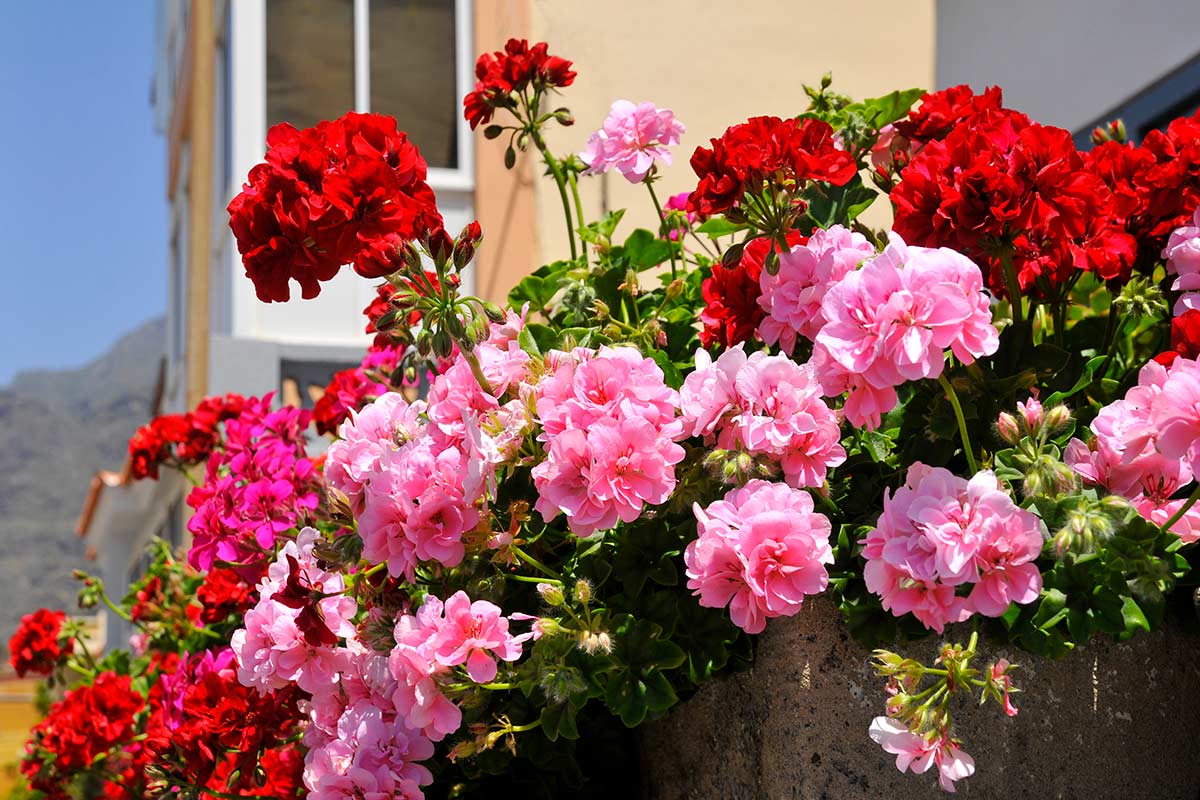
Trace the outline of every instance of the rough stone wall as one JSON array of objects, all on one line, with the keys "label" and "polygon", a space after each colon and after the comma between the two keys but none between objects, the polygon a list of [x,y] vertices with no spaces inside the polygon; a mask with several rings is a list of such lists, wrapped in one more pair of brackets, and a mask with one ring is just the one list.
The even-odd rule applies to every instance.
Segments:
[{"label": "rough stone wall", "polygon": [[[940,798],[935,768],[923,775],[899,774],[890,757],[867,737],[869,722],[883,711],[882,682],[868,666],[869,651],[848,636],[830,600],[809,600],[797,618],[772,620],[762,638],[753,670],[707,686],[667,718],[643,729],[643,784],[647,800],[801,800],[869,798]],[[959,796],[1016,800],[1133,798],[1200,799],[1200,638],[1169,629],[1117,644],[1101,638],[1058,661],[1040,659],[1015,649],[981,644],[982,663],[1002,655],[1021,665],[1015,677],[1023,691],[1014,697],[1020,715],[1010,720],[994,702],[978,708],[964,698],[954,706],[957,732],[978,766],[975,776],[960,783]],[[911,648],[927,660],[938,645],[931,640]]]}]

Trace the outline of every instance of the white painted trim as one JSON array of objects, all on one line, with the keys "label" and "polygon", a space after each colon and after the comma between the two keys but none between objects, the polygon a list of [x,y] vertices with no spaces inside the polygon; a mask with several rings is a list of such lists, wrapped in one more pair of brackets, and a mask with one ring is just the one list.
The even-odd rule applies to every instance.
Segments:
[{"label": "white painted trim", "polygon": [[[265,151],[267,82],[266,67],[266,0],[238,0],[230,5],[230,61],[232,77],[230,91],[230,112],[232,116],[231,166],[233,171],[229,184],[235,193],[239,191],[252,167],[261,162]],[[235,247],[231,240],[228,244],[232,272],[230,294],[227,300],[232,306],[229,316],[231,335],[253,337],[258,329],[258,301],[252,283],[243,277]]]},{"label": "white painted trim", "polygon": [[369,0],[354,0],[353,15],[354,96],[355,110],[364,113],[370,111],[370,21]]}]

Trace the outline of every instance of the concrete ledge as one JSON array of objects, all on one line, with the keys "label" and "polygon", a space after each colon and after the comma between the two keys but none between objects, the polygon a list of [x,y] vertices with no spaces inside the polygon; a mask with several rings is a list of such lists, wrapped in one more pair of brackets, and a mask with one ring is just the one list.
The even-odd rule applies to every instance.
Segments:
[{"label": "concrete ledge", "polygon": [[[757,662],[751,671],[708,685],[664,720],[645,726],[642,738],[645,796],[651,800],[802,800],[864,798],[941,798],[935,773],[900,775],[890,757],[866,736],[870,719],[883,713],[883,683],[868,666],[869,651],[849,637],[831,600],[810,600],[796,618],[772,620],[761,639]],[[976,775],[960,784],[959,796],[1019,800],[1133,798],[1200,798],[1200,761],[1195,750],[1200,734],[1200,638],[1168,628],[1119,645],[1101,638],[1058,661],[1041,660],[1014,648],[981,645],[985,661],[1003,655],[1022,666],[1015,676],[1022,692],[1014,697],[1020,715],[1010,719],[992,702],[980,709],[967,702],[955,706],[957,733],[978,765]],[[932,640],[912,646],[908,652],[928,660],[938,645]]]}]

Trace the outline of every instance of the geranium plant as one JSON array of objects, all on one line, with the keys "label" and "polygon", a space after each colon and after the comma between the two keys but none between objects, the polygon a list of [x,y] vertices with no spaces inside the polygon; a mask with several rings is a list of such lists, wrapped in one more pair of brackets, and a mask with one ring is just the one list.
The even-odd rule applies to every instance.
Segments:
[{"label": "geranium plant", "polygon": [[[947,639],[934,665],[877,649],[888,700],[868,732],[906,770],[936,770],[946,791],[977,769],[954,725],[955,696],[974,692],[1014,716],[1014,664],[981,660],[988,640],[1055,657],[1101,633],[1121,639],[1163,624],[1200,533],[1200,365],[1200,118],[1179,119],[1133,146],[1114,123],[1085,154],[1066,133],[1003,107],[1000,90],[905,91],[859,102],[833,93],[828,77],[808,92],[811,107],[791,118],[753,117],[692,153],[696,190],[661,203],[654,187],[684,128],[669,109],[619,99],[580,155],[551,153],[543,129],[575,121],[554,95],[576,79],[570,62],[516,40],[481,59],[464,114],[490,138],[507,137],[506,165],[537,152],[557,186],[570,241],[570,256],[538,268],[511,290],[508,309],[464,294],[461,274],[484,243],[476,222],[454,237],[444,231],[418,150],[388,117],[353,113],[310,129],[272,128],[266,157],[228,208],[238,248],[261,300],[288,301],[293,280],[309,298],[346,265],[380,283],[366,320],[375,341],[360,367],[337,375],[311,414],[260,398],[210,398],[189,414],[157,418],[130,440],[135,475],[150,479],[167,466],[193,475],[190,551],[178,558],[159,545],[151,572],[118,604],[88,576],[84,604],[106,603],[138,629],[130,648],[93,663],[53,614],[28,618],[13,650],[19,668],[76,673],[79,680],[34,732],[23,771],[46,796],[468,798],[526,789],[531,797],[606,796],[632,776],[606,767],[630,752],[629,730],[663,715],[706,681],[746,666],[769,620],[797,615],[812,595],[832,595],[853,635],[877,646],[935,632]],[[621,211],[586,220],[578,183],[612,170],[646,188],[659,225],[623,232]],[[894,230],[875,230],[859,218],[881,195],[893,203]],[[310,426],[333,441],[319,459],[306,449]],[[85,713],[109,720],[92,734],[72,722]]]}]

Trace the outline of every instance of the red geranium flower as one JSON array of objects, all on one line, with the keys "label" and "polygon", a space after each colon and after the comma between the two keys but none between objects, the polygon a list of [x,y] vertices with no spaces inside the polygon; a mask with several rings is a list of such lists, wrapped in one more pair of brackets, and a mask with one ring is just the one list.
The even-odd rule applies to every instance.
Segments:
[{"label": "red geranium flower", "polygon": [[[719,262],[713,265],[711,277],[705,279],[702,285],[702,295],[706,305],[699,314],[703,327],[700,334],[701,345],[708,347],[715,345],[727,348],[752,338],[765,314],[758,302],[760,291],[759,279],[771,241],[766,237],[758,237],[747,243],[739,262],[734,268],[726,268]],[[788,244],[792,247],[807,240],[798,231],[790,231],[787,236]]]},{"label": "red geranium flower", "polygon": [[548,54],[548,45],[543,42],[530,47],[527,40],[509,39],[503,50],[479,55],[476,66],[477,82],[473,91],[464,97],[464,116],[472,129],[489,122],[497,108],[514,106],[513,93],[532,87],[535,92],[541,92],[550,87],[564,88],[572,84],[576,74],[572,69],[572,61]]},{"label": "red geranium flower", "polygon": [[897,121],[894,125],[895,131],[911,142],[921,144],[942,139],[961,122],[983,111],[1002,108],[1002,90],[994,85],[986,89],[982,94],[976,95],[970,87],[965,84],[926,94],[921,99],[918,106],[904,119]]},{"label": "red geranium flower", "polygon": [[691,159],[691,164],[700,181],[687,200],[687,210],[705,216],[726,211],[737,204],[746,192],[760,193],[765,181],[780,189],[813,180],[842,185],[851,180],[858,171],[852,155],[835,146],[833,129],[825,122],[813,119],[798,120],[764,116],[751,118],[744,123],[728,128],[720,138],[710,140],[711,148],[697,147]]},{"label": "red geranium flower", "polygon": [[[34,727],[21,768],[31,788],[44,792],[55,800],[68,798],[66,791],[76,775],[92,770],[109,775],[120,772],[130,755],[122,751],[122,747],[131,745],[136,732],[135,715],[146,705],[143,697],[132,689],[130,676],[107,672],[99,674],[91,685],[84,685],[67,692],[62,700],[52,706],[45,719]],[[96,762],[99,756],[109,756],[100,763]]]},{"label": "red geranium flower", "polygon": [[62,610],[39,609],[33,613],[22,617],[19,627],[9,641],[10,661],[19,676],[24,677],[27,672],[48,676],[60,661],[72,652],[73,644],[71,640],[60,640],[61,627],[67,616]]},{"label": "red geranium flower", "polygon": [[1154,360],[1167,367],[1180,357],[1194,359],[1200,357],[1200,310],[1194,309],[1189,309],[1179,316],[1174,318],[1171,325],[1171,349],[1156,356]]},{"label": "red geranium flower", "polygon": [[352,113],[301,131],[285,123],[270,129],[266,161],[252,169],[246,186],[229,204],[230,221],[246,271],[262,301],[288,301],[291,279],[299,282],[304,298],[311,298],[348,263],[367,277],[378,277],[390,262],[386,255],[405,241],[417,239],[442,224],[433,193],[426,182],[427,164],[391,116]]}]

